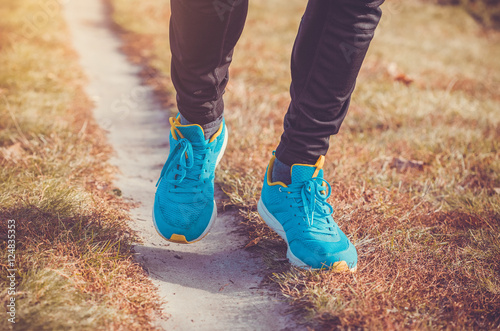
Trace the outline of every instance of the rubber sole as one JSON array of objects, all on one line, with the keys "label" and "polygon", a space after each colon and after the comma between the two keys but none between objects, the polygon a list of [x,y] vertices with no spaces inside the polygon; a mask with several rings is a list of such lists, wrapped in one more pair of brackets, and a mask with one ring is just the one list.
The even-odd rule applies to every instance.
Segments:
[{"label": "rubber sole", "polygon": [[[162,235],[158,229],[154,214],[154,205],[153,208],[152,214],[153,222],[156,231],[161,237],[170,242],[184,244],[191,244],[199,241],[205,237],[209,232],[215,222],[217,218],[217,205],[214,199],[214,205],[212,214],[209,222],[204,232],[197,238],[191,241],[187,241],[184,235],[176,234],[174,233],[170,238],[166,238],[166,237]],[[221,150],[217,158],[216,163],[216,169],[224,153],[227,146],[228,134],[227,125],[226,127],[224,137],[223,146],[222,144]]]},{"label": "rubber sole", "polygon": [[336,272],[344,272],[348,271],[352,272],[356,272],[357,266],[353,268],[349,268],[346,261],[341,261],[334,263],[331,267],[318,268],[314,268],[308,265],[304,262],[294,255],[290,248],[286,235],[285,231],[283,227],[279,221],[270,213],[261,198],[259,200],[257,208],[260,215],[266,224],[272,229],[286,242],[287,246],[287,257],[290,263],[295,266],[300,268],[317,270],[324,269],[328,269],[332,270]]}]

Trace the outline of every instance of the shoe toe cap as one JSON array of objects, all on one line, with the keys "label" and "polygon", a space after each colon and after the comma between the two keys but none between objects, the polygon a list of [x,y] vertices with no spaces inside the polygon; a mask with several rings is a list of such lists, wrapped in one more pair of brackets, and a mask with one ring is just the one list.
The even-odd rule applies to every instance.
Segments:
[{"label": "shoe toe cap", "polygon": [[357,252],[355,247],[351,244],[347,238],[343,238],[345,239],[335,243],[329,242],[321,242],[309,240],[299,241],[295,241],[290,244],[290,248],[291,252],[295,257],[306,265],[315,269],[335,267],[339,262],[344,261],[347,265],[349,269],[354,269],[357,264]]},{"label": "shoe toe cap", "polygon": [[174,234],[177,235],[184,236],[187,242],[195,241],[200,238],[212,221],[215,206],[212,201],[200,204],[181,204],[177,203],[161,204],[157,198],[154,205],[153,217],[156,228],[159,233],[168,240],[170,240]]}]

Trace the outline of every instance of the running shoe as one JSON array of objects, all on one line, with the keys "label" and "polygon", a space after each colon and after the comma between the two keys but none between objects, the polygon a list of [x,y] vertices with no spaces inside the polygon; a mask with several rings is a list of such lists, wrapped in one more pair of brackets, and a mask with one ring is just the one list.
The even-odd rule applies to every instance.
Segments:
[{"label": "running shoe", "polygon": [[271,175],[275,159],[273,155],[267,168],[260,200],[258,204],[258,212],[266,223],[286,241],[288,247],[287,257],[291,264],[301,268],[326,269],[333,269],[337,271],[355,271],[357,266],[357,250],[334,221],[332,216],[333,208],[327,201],[331,193],[331,186],[323,177],[323,165],[325,160],[325,156],[320,156],[315,165],[294,164],[291,169],[291,184],[287,185],[278,181],[273,183]]},{"label": "running shoe", "polygon": [[203,128],[198,124],[181,125],[179,116],[170,118],[171,129],[170,134],[170,152],[157,183],[153,212],[153,222],[158,233],[167,240],[178,243],[192,243],[202,239],[209,231],[217,217],[217,210],[214,195],[214,179],[216,166],[222,157],[227,143],[227,132],[224,120],[215,134],[209,139],[205,140]]}]

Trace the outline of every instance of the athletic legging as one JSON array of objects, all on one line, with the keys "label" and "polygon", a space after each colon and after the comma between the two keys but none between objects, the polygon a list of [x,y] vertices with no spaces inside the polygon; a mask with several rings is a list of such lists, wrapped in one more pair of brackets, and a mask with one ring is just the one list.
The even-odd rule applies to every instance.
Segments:
[{"label": "athletic legging", "polygon": [[[297,163],[314,164],[320,155],[325,155],[329,146],[329,137],[337,133],[348,109],[352,92],[362,63],[381,16],[380,6],[384,0],[309,0],[293,47],[291,59],[291,71],[292,81],[290,89],[291,101],[284,120],[284,131],[276,151],[277,158],[284,163],[290,165]],[[177,93],[178,110],[189,122],[212,126],[221,122],[224,109],[223,95],[228,79],[228,69],[232,59],[233,50],[243,30],[248,8],[248,0],[171,0],[170,38],[172,57],[172,80]]]}]

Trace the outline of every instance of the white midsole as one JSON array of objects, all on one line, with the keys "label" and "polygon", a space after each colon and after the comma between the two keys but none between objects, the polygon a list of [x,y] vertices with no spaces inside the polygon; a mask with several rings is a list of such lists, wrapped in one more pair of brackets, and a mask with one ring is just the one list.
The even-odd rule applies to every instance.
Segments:
[{"label": "white midsole", "polygon": [[[301,260],[293,254],[291,250],[287,239],[285,230],[281,224],[268,210],[260,197],[258,204],[258,211],[260,215],[267,225],[272,229],[282,238],[283,238],[287,245],[287,257],[291,264],[295,266],[300,268],[315,269],[310,266]],[[347,263],[344,261],[339,261],[331,266],[335,268],[338,262],[339,264],[344,264],[347,268]],[[358,267],[348,269],[352,272],[355,272]]]},{"label": "white midsole", "polygon": [[287,257],[291,264],[301,268],[311,268],[308,265],[294,255],[291,251],[289,245],[284,228],[281,224],[268,210],[261,198],[258,203],[258,211],[260,215],[268,226],[276,232],[280,237],[284,239],[287,244]]},{"label": "white midsole", "polygon": [[226,148],[228,139],[228,131],[227,126],[226,126],[224,138],[223,144],[221,150],[221,151],[218,156],[216,162],[216,167],[217,167],[219,163],[222,158]]}]

